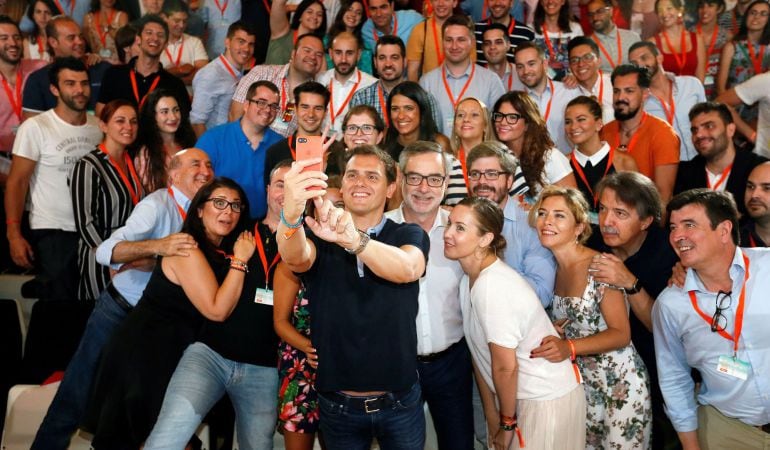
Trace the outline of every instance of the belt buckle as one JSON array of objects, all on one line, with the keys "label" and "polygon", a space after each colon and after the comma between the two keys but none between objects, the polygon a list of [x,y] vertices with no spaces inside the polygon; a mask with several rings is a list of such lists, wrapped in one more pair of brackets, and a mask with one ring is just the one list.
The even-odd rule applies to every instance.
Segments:
[{"label": "belt buckle", "polygon": [[367,414],[374,413],[380,411],[380,408],[374,409],[370,409],[369,402],[374,402],[380,400],[380,399],[381,398],[377,397],[375,398],[371,398],[364,400],[364,407],[365,411]]}]

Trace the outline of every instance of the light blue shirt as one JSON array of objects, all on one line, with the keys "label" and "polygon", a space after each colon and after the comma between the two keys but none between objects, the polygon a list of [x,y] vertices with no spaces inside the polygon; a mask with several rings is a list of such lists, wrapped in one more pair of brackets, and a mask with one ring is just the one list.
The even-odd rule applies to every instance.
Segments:
[{"label": "light blue shirt", "polygon": [[[688,292],[695,291],[698,305],[702,312],[710,317],[714,314],[716,306],[716,293],[707,291],[694,269],[688,269],[683,290],[675,286],[666,288],[654,303],[652,314],[656,358],[659,369],[659,382],[665,401],[667,414],[677,432],[695,431],[698,427],[697,405],[712,405],[724,415],[754,426],[770,423],[770,303],[768,296],[770,289],[770,248],[745,249],[737,248],[729,272],[732,282],[732,303],[724,313],[727,319],[727,333],[734,335],[735,315],[745,275],[744,254],[749,258],[750,277],[746,285],[745,307],[737,357],[751,365],[746,381],[717,371],[719,356],[733,356],[733,342],[712,331],[709,324],[693,308]],[[691,372],[691,367],[700,371],[703,380],[696,400]]]},{"label": "light blue shirt", "polygon": [[[414,26],[423,21],[425,17],[413,10],[400,10],[393,12],[393,17],[391,21],[391,29],[403,41],[406,46]],[[366,48],[371,49],[374,54],[376,42],[374,35],[375,32],[378,39],[385,34],[375,28],[371,19],[367,19],[362,28],[362,35],[364,42]]]},{"label": "light blue shirt", "polygon": [[220,1],[220,5],[227,4],[223,14],[218,8],[214,0],[204,0],[203,5],[199,10],[200,15],[207,24],[208,36],[205,44],[208,55],[217,55],[225,52],[224,43],[229,26],[241,18],[242,9],[241,0],[226,0]]},{"label": "light blue shirt", "polygon": [[[183,223],[183,219],[178,209],[177,204],[187,211],[190,201],[180,190],[172,185],[173,199],[169,194],[167,189],[160,189],[147,196],[137,204],[124,225],[98,246],[96,252],[96,261],[117,271],[122,264],[111,263],[113,251],[116,245],[123,241],[133,242],[154,239],[160,239],[180,231]],[[151,276],[151,272],[134,269],[129,269],[118,273],[113,277],[112,282],[114,286],[132,306],[137,304]]]},{"label": "light blue shirt", "polygon": [[[556,147],[565,155],[571,153],[573,147],[566,137],[564,121],[566,106],[573,99],[581,95],[579,89],[567,89],[563,83],[556,81],[552,81],[553,85],[553,92],[550,84],[547,79],[545,89],[542,94],[538,94],[533,90],[527,88],[526,91],[530,97],[537,104],[541,116],[545,118],[549,103],[551,107],[546,121],[546,125],[550,135]],[[607,95],[606,86],[604,96]]]},{"label": "light blue shirt", "polygon": [[[680,161],[688,161],[698,154],[692,141],[691,128],[689,117],[689,112],[694,105],[706,101],[705,91],[703,85],[697,78],[690,76],[675,76],[670,73],[665,73],[666,77],[673,81],[673,98],[675,106],[674,122],[672,126],[680,138]],[[665,110],[657,97],[651,94],[645,103],[644,108],[646,112],[667,122]],[[664,99],[667,103],[669,99]]]},{"label": "light blue shirt", "polygon": [[243,76],[242,72],[231,66],[235,74],[236,78],[232,76],[220,58],[218,56],[196,73],[192,82],[193,91],[192,108],[190,114],[190,120],[192,124],[205,124],[207,130],[227,122],[230,103],[238,83]]},{"label": "light blue shirt", "polygon": [[[484,6],[485,2],[482,0],[474,0],[470,1],[463,1],[460,6],[463,12],[472,17],[474,22],[479,22],[491,18],[491,13],[488,11],[484,12]],[[524,2],[518,0],[514,0],[511,6],[510,13],[518,23],[519,22],[524,23],[525,19],[525,9]]]},{"label": "light blue shirt", "polygon": [[[72,14],[70,14],[70,9],[72,6],[72,0],[60,0],[60,6],[64,9],[63,14],[69,16],[82,28],[85,16],[90,10],[91,2],[83,0],[77,0],[72,10]],[[34,23],[25,13],[21,19],[19,25],[22,32],[26,33],[30,33],[36,28]],[[60,15],[61,13],[58,9],[54,8],[51,15],[52,17]]]},{"label": "light blue shirt", "polygon": [[536,232],[528,223],[528,214],[518,206],[515,198],[509,197],[503,210],[504,220],[502,234],[506,240],[507,244],[503,254],[503,260],[523,277],[532,287],[545,308],[549,307],[553,296],[556,270],[556,262],[550,251],[542,246]]},{"label": "light blue shirt", "polygon": [[[447,71],[446,76],[448,85],[457,104],[462,98],[473,97],[483,102],[491,110],[496,100],[505,93],[505,89],[499,76],[486,68],[470,63],[465,71],[460,76],[455,76]],[[455,107],[448,95],[444,84],[442,74],[445,66],[442,65],[422,76],[419,82],[423,89],[434,95],[438,103],[441,115],[444,119],[438,126],[440,131],[446,136],[450,136],[453,128]],[[459,97],[466,83],[469,79],[474,67],[475,71],[468,87],[463,96]]]}]

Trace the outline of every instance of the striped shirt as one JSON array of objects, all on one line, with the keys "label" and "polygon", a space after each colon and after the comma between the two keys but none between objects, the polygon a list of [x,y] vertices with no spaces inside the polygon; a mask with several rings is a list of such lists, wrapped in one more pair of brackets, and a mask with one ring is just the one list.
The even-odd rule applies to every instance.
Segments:
[{"label": "striped shirt", "polygon": [[[81,276],[79,288],[79,300],[95,300],[110,281],[109,268],[101,265],[96,260],[96,248],[116,230],[124,224],[134,208],[130,192],[115,167],[111,164],[109,156],[97,148],[84,156],[76,164],[73,170],[70,184],[76,227],[80,237],[78,249],[78,263]],[[143,193],[141,184],[137,184],[132,176],[126,174],[132,188],[140,197]]]},{"label": "striped shirt", "polygon": [[[507,61],[514,63],[514,51],[517,46],[525,42],[530,42],[534,40],[535,36],[534,30],[522,22],[510,17],[511,21],[507,27],[509,28],[509,38],[511,45],[507,54]],[[484,66],[487,62],[483,53],[483,34],[491,24],[490,20],[475,23],[476,54],[476,60],[478,64]],[[513,24],[513,29],[510,28],[510,24]]]},{"label": "striped shirt", "polygon": [[449,174],[449,179],[443,205],[454,206],[469,195],[468,188],[466,184],[464,175],[463,175],[461,163],[453,155],[448,155],[450,159],[452,168]]}]

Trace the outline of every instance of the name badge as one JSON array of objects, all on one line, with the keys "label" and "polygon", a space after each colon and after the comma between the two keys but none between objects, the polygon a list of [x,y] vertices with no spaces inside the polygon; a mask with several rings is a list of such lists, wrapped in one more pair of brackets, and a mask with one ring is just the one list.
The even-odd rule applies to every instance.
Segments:
[{"label": "name badge", "polygon": [[732,356],[723,355],[719,357],[717,369],[719,372],[743,380],[747,379],[750,367],[750,364],[737,358],[733,358]]},{"label": "name badge", "polygon": [[272,306],[274,304],[273,295],[273,291],[268,289],[264,289],[258,288],[256,291],[254,302],[259,304],[268,305]]},{"label": "name badge", "polygon": [[706,75],[704,81],[704,85],[711,85],[715,84],[715,80],[713,75]]}]

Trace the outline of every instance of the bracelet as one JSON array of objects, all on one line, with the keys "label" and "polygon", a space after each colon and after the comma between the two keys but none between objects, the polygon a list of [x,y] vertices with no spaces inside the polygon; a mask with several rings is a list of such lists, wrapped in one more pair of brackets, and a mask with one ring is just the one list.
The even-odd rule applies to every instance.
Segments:
[{"label": "bracelet", "polygon": [[576,350],[573,341],[569,339],[567,339],[567,342],[569,346],[571,354],[570,356],[570,360],[573,362],[576,361]]},{"label": "bracelet", "polygon": [[7,219],[6,221],[6,225],[19,224],[21,224],[21,221],[19,220],[11,219]]},{"label": "bracelet", "polygon": [[230,267],[232,269],[238,270],[244,272],[244,273],[248,273],[248,267],[247,263],[241,260],[236,258],[232,258],[231,260]]},{"label": "bracelet", "polygon": [[500,413],[500,428],[505,431],[512,431],[517,428],[517,424],[516,413],[512,416],[507,416]]},{"label": "bracelet", "polygon": [[244,273],[248,273],[248,269],[245,267],[235,265],[231,265],[230,268],[231,269],[243,272]]},{"label": "bracelet", "polygon": [[299,217],[296,223],[292,224],[288,223],[284,215],[284,211],[285,210],[281,209],[280,214],[280,220],[284,225],[290,229],[296,229],[301,227],[304,219],[302,213]]},{"label": "bracelet", "polygon": [[243,266],[247,266],[247,261],[241,260],[241,259],[234,256],[230,258],[231,264],[235,264]]}]

